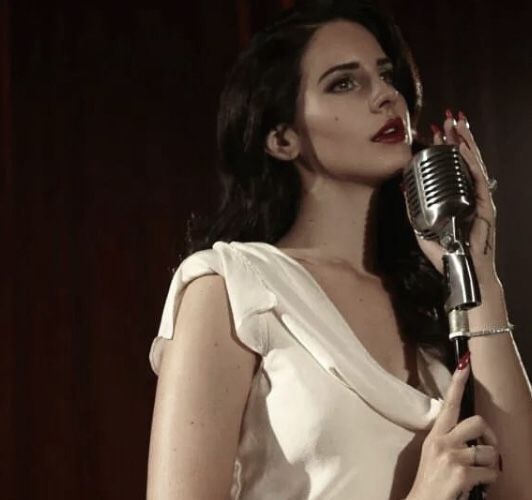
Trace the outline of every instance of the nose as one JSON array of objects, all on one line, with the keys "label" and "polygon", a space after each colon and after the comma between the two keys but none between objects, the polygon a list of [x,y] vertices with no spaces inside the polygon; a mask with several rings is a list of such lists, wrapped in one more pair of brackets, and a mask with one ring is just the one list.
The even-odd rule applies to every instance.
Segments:
[{"label": "nose", "polygon": [[383,80],[379,80],[380,83],[374,93],[371,103],[371,107],[373,112],[377,112],[385,106],[391,106],[395,105],[399,95],[399,91],[391,85]]}]

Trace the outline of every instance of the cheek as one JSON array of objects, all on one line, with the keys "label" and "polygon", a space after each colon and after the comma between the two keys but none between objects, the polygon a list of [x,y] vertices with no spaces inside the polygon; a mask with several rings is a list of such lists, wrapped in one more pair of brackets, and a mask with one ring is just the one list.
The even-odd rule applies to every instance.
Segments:
[{"label": "cheek", "polygon": [[[384,146],[371,142],[370,138],[375,132],[367,121],[370,119],[367,107],[345,98],[322,100],[316,100],[308,96],[303,109],[302,118],[304,123],[305,137],[302,154],[310,165],[317,164],[326,170],[340,174],[356,174],[372,176],[399,170],[411,157],[410,146]],[[402,101],[396,111],[404,113],[400,106],[405,105]]]},{"label": "cheek", "polygon": [[361,124],[361,110],[357,109],[356,104],[340,97],[331,97],[324,99],[317,99],[310,97],[305,101],[304,114],[304,119],[309,130],[317,133],[321,133],[325,135],[339,135],[349,133],[353,136],[360,132]]},{"label": "cheek", "polygon": [[315,120],[308,123],[308,133],[307,137],[308,145],[304,149],[303,153],[309,164],[319,166],[318,170],[324,170],[340,178],[349,178],[353,176],[359,180],[363,178],[375,180],[387,178],[402,169],[412,157],[411,148],[408,144],[395,146],[381,145],[371,142],[369,138],[371,131],[365,130],[354,130],[353,125],[341,116],[333,115],[327,120]]},{"label": "cheek", "polygon": [[367,138],[369,131],[364,128],[357,112],[344,105],[343,109],[331,106],[320,106],[309,103],[304,117],[309,145],[316,157],[324,166],[331,165],[336,163],[340,165],[347,162],[352,162],[354,155],[363,155],[366,147],[371,145]]}]

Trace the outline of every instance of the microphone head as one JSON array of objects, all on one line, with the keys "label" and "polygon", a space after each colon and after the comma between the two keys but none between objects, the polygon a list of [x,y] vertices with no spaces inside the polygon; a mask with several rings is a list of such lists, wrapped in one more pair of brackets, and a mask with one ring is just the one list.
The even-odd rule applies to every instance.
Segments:
[{"label": "microphone head", "polygon": [[412,159],[403,172],[403,178],[408,216],[414,230],[422,239],[436,240],[441,238],[444,230],[453,217],[463,221],[474,212],[475,204],[474,184],[468,166],[459,151],[458,147],[454,145],[443,144],[429,147],[418,152]]}]

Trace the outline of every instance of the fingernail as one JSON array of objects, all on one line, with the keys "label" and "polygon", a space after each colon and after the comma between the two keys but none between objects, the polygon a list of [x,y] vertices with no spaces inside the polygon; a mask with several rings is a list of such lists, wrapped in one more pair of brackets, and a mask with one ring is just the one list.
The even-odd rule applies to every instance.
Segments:
[{"label": "fingernail", "polygon": [[441,135],[441,131],[439,127],[437,125],[431,124],[430,125],[431,129],[433,133],[433,135]]},{"label": "fingernail", "polygon": [[499,469],[502,473],[503,469],[503,463],[502,456],[503,455],[499,454]]},{"label": "fingernail", "polygon": [[460,370],[464,369],[469,363],[470,361],[470,353],[468,350],[459,360],[459,362],[457,368]]},{"label": "fingernail", "polygon": [[469,123],[467,118],[465,114],[461,111],[460,110],[458,114],[459,120],[463,120],[467,127],[469,128]]},{"label": "fingernail", "polygon": [[454,119],[454,117],[452,113],[449,109],[446,109],[445,114],[447,118],[450,118]]}]

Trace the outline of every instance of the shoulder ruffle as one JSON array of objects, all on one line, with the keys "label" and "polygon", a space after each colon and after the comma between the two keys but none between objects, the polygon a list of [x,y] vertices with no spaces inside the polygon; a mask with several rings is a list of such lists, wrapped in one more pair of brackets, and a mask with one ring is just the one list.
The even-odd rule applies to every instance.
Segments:
[{"label": "shoulder ruffle", "polygon": [[246,259],[227,242],[217,241],[211,249],[202,250],[190,255],[182,261],[172,277],[164,305],[157,336],[153,339],[149,354],[149,360],[153,371],[158,375],[163,342],[173,338],[175,322],[182,298],[184,290],[189,283],[200,276],[211,274],[218,274],[224,277],[237,337],[248,347],[262,356],[266,354],[268,347],[267,331],[260,320],[260,314],[273,308],[277,304],[276,296],[265,286],[263,281]]}]

